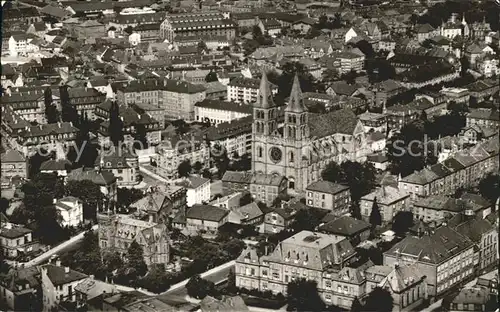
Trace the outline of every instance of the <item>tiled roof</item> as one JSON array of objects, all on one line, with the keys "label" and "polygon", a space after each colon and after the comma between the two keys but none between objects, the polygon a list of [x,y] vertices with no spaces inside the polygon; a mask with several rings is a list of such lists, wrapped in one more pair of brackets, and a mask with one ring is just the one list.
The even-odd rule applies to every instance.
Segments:
[{"label": "tiled roof", "polygon": [[251,184],[265,185],[278,186],[282,183],[283,179],[286,179],[282,176],[275,175],[269,174],[257,173],[253,175],[251,182]]},{"label": "tiled roof", "polygon": [[452,303],[457,304],[472,304],[483,305],[487,303],[490,298],[489,290],[485,288],[464,288],[456,295],[446,300]]},{"label": "tiled roof", "polygon": [[50,264],[45,264],[47,265],[42,266],[42,270],[47,270],[47,275],[50,280],[54,286],[64,285],[75,281],[82,280],[88,277],[87,275],[71,269],[72,268],[68,268],[68,272],[66,272],[67,268]]},{"label": "tiled roof", "polygon": [[374,201],[376,197],[377,202],[384,205],[390,205],[395,202],[402,200],[407,197],[409,197],[409,194],[395,187],[389,186],[381,186],[374,191],[362,197],[362,200]]},{"label": "tiled roof", "polygon": [[248,172],[228,171],[226,171],[223,176],[222,179],[223,182],[241,183],[250,184],[253,178],[253,174]]},{"label": "tiled roof", "polygon": [[35,126],[31,126],[23,131],[23,137],[34,137],[47,136],[53,134],[62,134],[77,133],[78,129],[73,126],[71,122],[59,122],[61,123],[47,124],[42,124]]},{"label": "tiled roof", "polygon": [[344,216],[337,219],[331,221],[319,227],[319,231],[328,233],[333,234],[351,237],[364,231],[371,227],[370,223],[347,216]]},{"label": "tiled roof", "polygon": [[345,191],[349,189],[349,187],[344,185],[339,184],[328,181],[316,181],[318,182],[314,182],[307,186],[306,190],[309,191],[313,191],[325,193],[330,194],[337,194],[341,192]]},{"label": "tiled roof", "polygon": [[211,180],[206,178],[194,176],[190,176],[186,179],[189,181],[187,188],[194,189],[195,189],[207,183],[208,182]]},{"label": "tiled roof", "polygon": [[352,110],[348,109],[342,109],[336,111],[330,112],[326,114],[310,114],[308,121],[310,129],[310,133],[311,137],[322,138],[336,133],[347,134],[352,135],[354,131],[358,121],[356,116]]},{"label": "tiled roof", "polygon": [[416,265],[397,265],[394,269],[380,284],[389,286],[393,292],[400,294],[405,290],[417,283],[421,281],[424,276]]},{"label": "tiled roof", "polygon": [[461,234],[469,238],[476,243],[480,243],[483,238],[483,235],[492,231],[497,228],[485,219],[475,218],[456,226],[455,230]]},{"label": "tiled roof", "polygon": [[[232,79],[229,84],[229,86],[235,86],[244,88],[259,89],[260,85],[260,79],[254,78],[239,77]],[[270,87],[273,89],[277,89],[277,86],[271,83],[269,83]]]},{"label": "tiled roof", "polygon": [[5,228],[5,227],[0,229],[0,236],[3,237],[11,239],[20,237],[26,235],[24,234],[32,233],[32,230],[29,229],[21,226],[13,226],[10,228]]},{"label": "tiled roof", "polygon": [[238,136],[246,133],[251,135],[253,116],[251,115],[245,117],[227,122],[221,123],[215,126],[211,126],[206,130],[207,138],[212,141],[221,140],[232,137]]},{"label": "tiled roof", "polygon": [[470,239],[450,228],[446,226],[440,226],[433,234],[420,237],[408,236],[394,246],[384,254],[394,257],[398,257],[401,255],[408,255],[420,262],[435,264],[439,264],[462,252],[464,250],[471,247],[473,243]]},{"label": "tiled roof", "polygon": [[336,94],[341,95],[352,96],[357,89],[358,91],[358,86],[356,85],[349,85],[347,82],[343,81],[337,81],[335,82],[329,86]]},{"label": "tiled roof", "polygon": [[474,211],[479,210],[486,207],[476,204],[465,200],[452,198],[440,195],[434,195],[426,198],[421,199],[417,202],[413,204],[418,207],[423,207],[429,209],[447,211],[455,213],[462,213],[466,210],[470,209]]},{"label": "tiled roof", "polygon": [[1,156],[1,161],[2,163],[15,162],[24,162],[27,160],[26,159],[19,151],[12,149],[8,150],[3,154]]},{"label": "tiled roof", "polygon": [[496,121],[500,121],[500,115],[498,111],[489,109],[475,109],[471,108],[469,113],[467,114],[467,118],[481,119],[488,120]]},{"label": "tiled roof", "polygon": [[100,172],[93,169],[89,169],[79,168],[70,172],[67,177],[68,181],[81,181],[88,180],[98,185],[107,185],[111,184],[116,181],[116,177],[111,172],[105,171]]},{"label": "tiled roof", "polygon": [[160,90],[168,91],[177,93],[181,93],[192,94],[204,92],[206,88],[202,85],[191,84],[191,83],[185,81],[169,79],[149,79],[140,81],[138,80],[128,83],[116,84],[116,89],[127,93],[130,92],[140,92]]},{"label": "tiled roof", "polygon": [[187,219],[193,219],[211,221],[220,222],[230,211],[215,206],[207,205],[201,205],[197,204],[187,209],[186,216]]},{"label": "tiled roof", "polygon": [[260,217],[264,214],[262,210],[259,207],[256,202],[252,202],[248,204],[234,209],[232,210],[237,213],[241,216],[241,217],[246,219],[247,220],[252,220],[256,218]]}]

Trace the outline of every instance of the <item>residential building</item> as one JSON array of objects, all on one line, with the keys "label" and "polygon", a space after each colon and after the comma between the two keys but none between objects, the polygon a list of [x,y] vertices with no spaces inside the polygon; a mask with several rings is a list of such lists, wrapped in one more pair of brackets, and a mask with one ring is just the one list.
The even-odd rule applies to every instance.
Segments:
[{"label": "residential building", "polygon": [[335,183],[328,181],[316,181],[307,186],[306,191],[306,204],[309,206],[329,210],[338,215],[346,214],[349,210],[351,200],[350,197],[350,190],[348,186]]},{"label": "residential building", "polygon": [[66,196],[57,200],[55,204],[55,207],[62,219],[61,222],[61,226],[66,227],[75,227],[83,223],[83,202],[79,199],[75,197],[71,196]]},{"label": "residential building", "polygon": [[65,159],[49,159],[41,164],[40,167],[40,172],[43,173],[54,173],[54,172],[59,176],[65,178],[66,178],[68,174],[71,170],[72,168],[72,164],[69,160]]},{"label": "residential building", "polygon": [[1,96],[2,106],[9,106],[17,115],[26,120],[30,122],[35,121],[40,124],[45,123],[45,115],[44,92],[41,90],[33,89],[35,90],[19,91],[19,92],[15,90],[7,91]]},{"label": "residential building", "polygon": [[444,298],[442,306],[448,311],[452,312],[473,311],[488,311],[488,306],[487,304],[490,299],[490,296],[487,289],[481,288],[462,288],[458,294],[452,294]]},{"label": "residential building", "polygon": [[91,120],[95,120],[96,116],[94,114],[96,107],[100,104],[106,99],[106,95],[101,93],[94,88],[80,87],[74,88],[68,88],[70,103],[77,111],[81,115],[85,115]]},{"label": "residential building", "polygon": [[348,51],[341,52],[333,53],[332,56],[335,60],[334,65],[339,70],[340,74],[348,73],[352,71],[357,72],[361,72],[364,67],[365,56]]},{"label": "residential building", "polygon": [[411,210],[416,219],[420,219],[425,222],[438,221],[443,220],[451,216],[459,214],[465,214],[469,216],[478,215],[482,217],[484,210],[490,207],[490,205],[482,205],[471,200],[457,199],[440,195],[433,195],[426,198],[423,198],[412,204]]},{"label": "residential building", "polygon": [[127,83],[117,83],[116,85],[118,102],[128,105],[133,104],[149,104],[163,109],[165,113],[165,118],[176,119],[183,119],[187,121],[195,121],[195,113],[194,104],[205,99],[205,87],[202,85],[196,85],[185,81],[169,79],[148,78],[143,80],[137,80]]},{"label": "residential building", "polygon": [[224,174],[221,180],[222,181],[223,189],[226,191],[249,191],[250,187],[253,177],[253,173],[247,172],[229,171],[228,169]]},{"label": "residential building", "polygon": [[88,277],[87,275],[82,273],[60,265],[60,261],[58,261],[56,265],[52,264],[47,264],[40,267],[41,281],[41,286],[43,294],[43,312],[51,311],[58,308],[58,304],[65,301],[76,302],[76,296],[75,287],[81,282]]},{"label": "residential building", "polygon": [[231,211],[239,207],[240,207],[240,200],[242,197],[242,192],[234,192],[215,199],[209,202],[209,205],[215,206],[227,209]]},{"label": "residential building", "polygon": [[385,109],[384,111],[387,115],[389,129],[399,130],[404,126],[416,120],[425,112],[428,117],[437,116],[443,114],[446,110],[446,104],[445,102],[435,105],[425,97],[421,97],[405,105],[394,105]]},{"label": "residential building", "polygon": [[372,206],[376,200],[382,219],[383,224],[392,222],[394,216],[400,211],[408,211],[410,208],[410,195],[398,188],[388,185],[383,185],[374,191],[362,197],[359,204],[363,220],[368,221],[372,211]]},{"label": "residential building", "polygon": [[185,187],[176,185],[162,184],[152,187],[146,191],[146,196],[129,205],[131,209],[135,209],[139,215],[146,215],[149,221],[161,224],[168,224],[169,218],[173,218],[178,211],[186,206],[187,198],[187,191]]},{"label": "residential building", "polygon": [[393,266],[397,263],[400,265],[415,265],[422,275],[426,275],[427,292],[430,297],[435,297],[466,280],[472,276],[474,269],[473,261],[474,245],[471,240],[447,226],[441,226],[431,233],[422,233],[418,236],[408,236],[401,241],[395,244],[391,249],[384,253],[384,265]]},{"label": "residential building", "polygon": [[144,260],[148,267],[154,264],[167,264],[170,260],[170,239],[166,225],[152,222],[135,219],[132,215],[101,213],[97,215],[99,226],[98,237],[101,251],[106,252],[111,250],[116,252],[123,258],[127,253],[131,243],[135,241],[142,247]]},{"label": "residential building", "polygon": [[189,161],[191,165],[195,165],[198,162],[202,164],[202,168],[208,166],[209,160],[209,148],[203,140],[197,139],[193,136],[178,136],[176,135],[169,138],[164,138],[161,144],[156,147],[156,155],[152,156],[151,159],[156,165],[156,173],[164,178],[171,179],[178,177],[178,166],[185,161]]},{"label": "residential building", "polygon": [[493,79],[486,79],[484,80],[477,80],[470,84],[465,86],[469,91],[471,97],[475,98],[479,101],[488,98],[494,94],[499,91],[499,82]]},{"label": "residential building", "polygon": [[36,267],[28,267],[26,268],[20,268],[12,269],[6,274],[0,277],[0,300],[7,305],[8,308],[17,311],[40,311],[42,307],[41,304],[41,294],[42,290],[40,286],[40,273]]},{"label": "residential building", "polygon": [[364,131],[367,133],[373,132],[377,132],[386,133],[387,131],[387,116],[384,114],[374,113],[367,111],[357,116],[360,120],[364,127]]},{"label": "residential building", "polygon": [[2,252],[5,258],[10,259],[14,259],[20,255],[29,253],[32,249],[35,243],[32,236],[32,230],[21,226],[10,223],[4,224],[0,230],[0,235]]},{"label": "residential building", "polygon": [[419,42],[423,42],[427,39],[433,38],[439,34],[439,31],[429,24],[420,24],[422,25],[418,25],[416,30],[417,34],[417,39]]},{"label": "residential building", "polygon": [[422,305],[428,297],[426,279],[425,273],[421,272],[418,265],[404,265],[394,264],[394,270],[386,276],[384,280],[380,282],[381,288],[389,290],[393,299],[393,310],[400,311],[410,311]]},{"label": "residential building", "polygon": [[456,231],[472,240],[477,248],[474,255],[474,263],[478,272],[482,272],[486,269],[497,266],[498,260],[498,229],[486,219],[479,217],[465,217],[466,221],[455,227]]},{"label": "residential building", "polygon": [[271,205],[278,196],[287,193],[287,179],[283,176],[267,174],[257,173],[254,174],[250,183],[250,192],[255,199],[264,203],[269,206]]},{"label": "residential building", "polygon": [[421,170],[402,178],[398,179],[398,188],[410,194],[410,198],[413,202],[432,195],[452,195],[458,187],[469,187],[476,183],[489,172],[498,170],[498,137],[496,136],[490,139],[480,143],[469,149],[465,149],[456,153],[440,163]]},{"label": "residential building", "polygon": [[236,24],[230,17],[230,12],[207,11],[209,12],[191,13],[182,13],[168,14],[166,18],[160,25],[160,38],[169,42],[173,42],[176,35],[188,35],[209,36],[224,35],[229,40],[235,39],[236,28]]},{"label": "residential building", "polygon": [[16,176],[23,178],[27,178],[27,163],[26,159],[19,151],[15,150],[10,150],[10,149],[1,155],[1,160],[0,164],[2,177],[9,178]]},{"label": "residential building", "polygon": [[286,204],[282,203],[281,206],[273,208],[265,213],[264,220],[264,225],[263,232],[268,233],[278,233],[289,228],[294,221],[297,212],[302,209],[308,209],[309,207],[299,202],[297,203],[290,203]]},{"label": "residential building", "polygon": [[97,280],[93,276],[89,276],[88,278],[83,280],[75,287],[76,299],[76,309],[84,308],[82,309],[96,310],[92,305],[93,302],[99,302],[102,296],[106,296],[115,294],[120,292],[117,289],[117,285],[104,282]]},{"label": "residential building", "polygon": [[371,224],[367,222],[362,220],[358,220],[352,217],[348,216],[341,216],[343,217],[336,218],[319,226],[318,231],[332,235],[337,239],[340,238],[344,238],[348,239],[353,246],[357,246],[361,242],[366,241],[369,237],[371,228]]},{"label": "residential building", "polygon": [[36,41],[36,36],[31,34],[15,34],[10,37],[8,43],[9,54],[14,57],[21,56],[26,56],[33,53],[38,52],[40,49]]},{"label": "residential building", "polygon": [[195,111],[196,121],[204,122],[209,121],[211,125],[217,125],[224,122],[231,122],[231,121],[252,115],[252,109],[250,106],[239,103],[223,101],[219,100],[205,100],[195,104]]},{"label": "residential building", "polygon": [[120,155],[118,155],[122,153],[114,153],[114,155],[106,156],[102,155],[96,159],[95,170],[101,170],[111,172],[116,178],[118,187],[134,186],[140,183],[139,161],[137,155],[133,155],[128,153]]},{"label": "residential building", "polygon": [[253,117],[252,115],[228,122],[221,123],[215,126],[212,126],[206,130],[206,137],[211,144],[212,148],[220,147],[227,152],[228,157],[232,160],[235,156],[240,157],[245,154],[248,155],[251,153],[252,139],[252,129]]},{"label": "residential building", "polygon": [[323,274],[323,282],[322,287],[324,292],[322,297],[327,304],[332,304],[342,308],[349,309],[355,297],[362,301],[366,295],[365,288],[366,281],[362,269],[358,268],[344,267],[338,273],[334,271],[333,272],[328,270]]},{"label": "residential building", "polygon": [[106,37],[107,32],[106,31],[106,26],[102,24],[95,20],[90,19],[78,24],[73,26],[73,31],[74,29],[75,35],[79,38],[85,38],[85,40],[92,38],[94,39]]},{"label": "residential building", "polygon": [[210,191],[210,180],[202,177],[194,176],[188,176],[183,184],[187,190],[187,206],[190,207],[196,204],[200,204],[205,203],[209,201],[211,196]]},{"label": "residential building", "polygon": [[496,297],[498,294],[498,269],[496,269],[480,276],[479,276],[477,281],[476,286],[482,287],[488,289],[490,296],[492,296]]},{"label": "residential building", "polygon": [[81,167],[71,171],[67,177],[67,181],[90,181],[99,186],[101,192],[108,200],[112,200],[116,201],[117,197],[117,188],[116,177],[111,172],[85,168]]},{"label": "residential building", "polygon": [[445,96],[447,102],[452,102],[452,101],[459,104],[463,104],[467,105],[469,103],[470,95],[469,90],[464,88],[443,88],[439,91]]},{"label": "residential building", "polygon": [[207,235],[216,235],[218,231],[218,228],[228,222],[229,210],[222,208],[214,206],[208,205],[201,205],[197,204],[187,209],[185,219],[186,217],[186,230],[190,233],[194,235],[198,234],[200,232]]},{"label": "residential building", "polygon": [[466,125],[470,127],[471,126],[475,125],[487,127],[497,129],[500,127],[500,115],[498,111],[494,109],[475,109],[471,108],[469,113],[467,114],[466,121]]},{"label": "residential building", "polygon": [[390,79],[374,84],[373,88],[375,95],[375,107],[382,107],[392,98],[401,93],[405,91],[405,88],[398,82],[394,80]]},{"label": "residential building", "polygon": [[74,144],[78,130],[77,128],[73,126],[72,122],[57,122],[59,123],[47,124],[40,124],[36,126],[27,126],[20,134],[15,142],[14,147],[25,155],[31,155],[36,152],[37,148],[42,144],[47,151],[54,151],[63,146],[68,147]]},{"label": "residential building", "polygon": [[321,296],[325,291],[323,274],[329,271],[338,272],[353,261],[355,254],[353,247],[347,239],[336,239],[330,235],[306,231],[302,231],[280,242],[270,254],[259,257],[255,249],[249,247],[243,251],[236,261],[235,273],[236,277],[236,286],[251,289],[286,294],[288,283],[297,278],[303,278],[316,281]]},{"label": "residential building", "polygon": [[232,209],[229,213],[228,218],[228,222],[236,224],[249,225],[260,226],[264,221],[264,213],[255,201],[248,204],[240,207],[236,207]]},{"label": "residential building", "polygon": [[[260,79],[242,77],[240,78],[238,77],[231,80],[227,86],[227,97],[228,101],[240,102],[245,103],[252,103],[256,102],[261,92],[260,87]],[[271,92],[274,96],[279,91],[277,86],[273,84],[269,84]]]},{"label": "residential building", "polygon": [[220,311],[249,311],[248,307],[240,296],[227,296],[223,295],[221,299],[217,299],[211,296],[207,296],[200,302],[200,306],[201,312]]}]

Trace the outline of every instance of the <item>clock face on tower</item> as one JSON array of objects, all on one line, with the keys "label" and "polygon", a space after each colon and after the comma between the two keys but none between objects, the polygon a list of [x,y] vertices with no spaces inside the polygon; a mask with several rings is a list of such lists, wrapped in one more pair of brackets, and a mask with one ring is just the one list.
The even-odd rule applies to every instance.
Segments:
[{"label": "clock face on tower", "polygon": [[277,163],[281,161],[282,157],[282,152],[279,148],[275,147],[272,147],[269,152],[270,158],[274,163]]}]

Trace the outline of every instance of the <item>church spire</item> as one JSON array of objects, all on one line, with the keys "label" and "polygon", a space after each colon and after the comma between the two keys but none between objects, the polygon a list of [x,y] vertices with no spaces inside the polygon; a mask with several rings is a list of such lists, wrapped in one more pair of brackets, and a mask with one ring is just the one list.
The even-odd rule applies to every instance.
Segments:
[{"label": "church spire", "polygon": [[299,75],[295,74],[292,87],[288,105],[287,104],[286,111],[290,112],[299,113],[301,113],[307,111],[303,101],[302,91],[301,90],[299,81],[298,76]]},{"label": "church spire", "polygon": [[275,106],[275,104],[273,100],[272,94],[269,82],[266,75],[265,71],[262,71],[262,76],[259,89],[259,95],[257,101],[256,106],[260,108],[270,108]]}]

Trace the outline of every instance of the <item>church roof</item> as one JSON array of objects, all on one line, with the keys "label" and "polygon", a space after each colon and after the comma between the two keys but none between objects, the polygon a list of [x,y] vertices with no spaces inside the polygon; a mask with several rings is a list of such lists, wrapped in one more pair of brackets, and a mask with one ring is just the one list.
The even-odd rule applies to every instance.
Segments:
[{"label": "church roof", "polygon": [[288,112],[301,113],[307,111],[307,109],[304,104],[302,93],[300,86],[300,82],[299,81],[297,73],[294,78],[291,92],[289,102],[286,108],[287,113]]},{"label": "church roof", "polygon": [[257,108],[268,108],[275,107],[276,105],[273,100],[272,93],[270,87],[270,85],[265,72],[264,73],[263,71],[259,89],[259,93],[260,93],[257,100],[255,104]]},{"label": "church roof", "polygon": [[348,109],[340,109],[342,110],[333,111],[326,114],[310,114],[309,119],[310,135],[313,137],[320,138],[332,135],[337,133],[346,134],[352,135],[354,131],[357,124],[358,120],[356,116],[352,110]]}]

